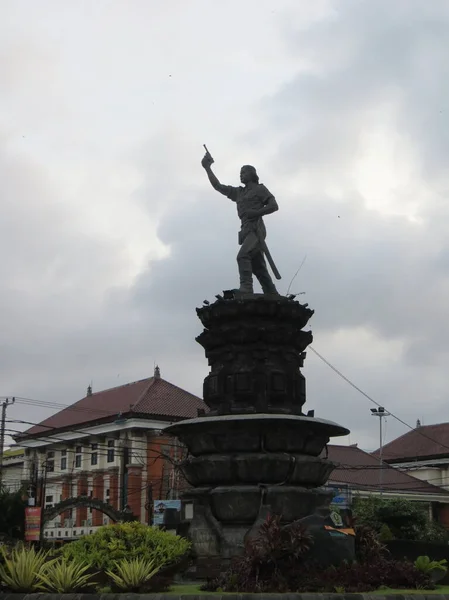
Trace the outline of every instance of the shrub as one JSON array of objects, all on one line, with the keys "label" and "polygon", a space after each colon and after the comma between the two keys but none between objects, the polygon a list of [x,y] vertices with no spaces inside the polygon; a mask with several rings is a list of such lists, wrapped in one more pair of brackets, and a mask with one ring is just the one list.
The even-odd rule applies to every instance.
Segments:
[{"label": "shrub", "polygon": [[346,593],[358,593],[374,591],[382,587],[400,589],[433,589],[434,587],[428,575],[417,570],[413,563],[408,562],[380,559],[365,563],[343,563],[337,567],[333,567],[323,570],[317,565],[306,565],[301,572],[291,578],[291,589],[300,592],[332,593],[337,588],[343,588]]},{"label": "shrub", "polygon": [[390,541],[394,539],[394,537],[388,525],[384,523],[381,527],[379,533],[379,539],[381,542],[385,542]]},{"label": "shrub", "polygon": [[382,542],[379,535],[371,528],[367,526],[360,526],[355,529],[356,536],[355,539],[355,549],[357,560],[362,563],[373,561],[378,561],[388,555],[388,551],[386,547]]},{"label": "shrub", "polygon": [[400,539],[438,541],[447,541],[448,536],[443,527],[430,521],[428,517],[428,507],[427,503],[413,502],[402,498],[390,499],[373,497],[369,498],[354,498],[353,513],[357,525],[370,527],[379,533],[383,525],[387,525],[395,539]]},{"label": "shrub", "polygon": [[41,584],[41,588],[46,591],[62,594],[86,589],[94,584],[91,580],[94,574],[85,574],[90,565],[71,560],[59,559],[51,562],[44,565],[42,573],[37,574]]},{"label": "shrub", "polygon": [[113,583],[120,591],[129,592],[140,592],[145,590],[141,589],[149,582],[160,569],[160,567],[155,565],[155,560],[147,560],[140,558],[136,558],[129,560],[124,560],[115,563],[114,570],[107,571],[107,574],[111,579]]},{"label": "shrub", "polygon": [[29,593],[41,589],[42,585],[39,577],[39,573],[45,564],[50,565],[53,561],[46,562],[48,559],[48,553],[41,551],[36,552],[34,548],[28,548],[20,546],[12,550],[9,557],[3,547],[0,548],[4,564],[0,565],[0,579],[9,589],[15,592]]},{"label": "shrub", "polygon": [[22,499],[23,491],[10,492],[4,488],[0,488],[0,531],[6,541],[15,540],[23,540],[24,535],[25,513],[26,502]]},{"label": "shrub", "polygon": [[440,543],[449,543],[449,533],[447,529],[440,523],[433,521],[429,521],[426,528],[420,537],[420,541],[426,541]]},{"label": "shrub", "polygon": [[209,589],[220,588],[225,591],[262,592],[274,591],[279,592],[289,591],[289,578],[291,573],[299,571],[302,563],[302,558],[312,545],[312,537],[298,521],[286,526],[282,526],[280,516],[269,516],[261,526],[259,534],[245,545],[245,551],[243,556],[236,558],[233,562],[230,569],[225,575],[209,585]]},{"label": "shrub", "polygon": [[281,526],[279,517],[270,517],[261,528],[259,536],[252,542],[246,545],[243,556],[235,560],[228,571],[217,579],[204,584],[202,589],[206,591],[279,593],[286,592],[302,592],[333,593],[343,589],[345,593],[373,591],[383,586],[391,588],[408,589],[412,588],[433,589],[433,583],[428,575],[418,570],[413,563],[391,560],[375,532],[368,527],[359,527],[357,533],[357,542],[358,562],[346,562],[334,567],[325,568],[321,565],[307,560],[306,554],[312,542],[311,537],[298,522],[286,527]]},{"label": "shrub", "polygon": [[447,560],[443,559],[439,561],[433,561],[427,556],[419,556],[415,561],[414,566],[420,571],[424,573],[429,574],[434,571],[447,571]]},{"label": "shrub", "polygon": [[67,559],[72,559],[89,563],[93,568],[103,570],[113,570],[115,564],[124,559],[142,558],[147,561],[153,561],[160,568],[166,568],[178,565],[187,554],[190,548],[190,543],[185,539],[164,531],[135,522],[113,524],[99,528],[95,533],[83,537],[78,540],[68,544],[62,549],[62,555]]}]

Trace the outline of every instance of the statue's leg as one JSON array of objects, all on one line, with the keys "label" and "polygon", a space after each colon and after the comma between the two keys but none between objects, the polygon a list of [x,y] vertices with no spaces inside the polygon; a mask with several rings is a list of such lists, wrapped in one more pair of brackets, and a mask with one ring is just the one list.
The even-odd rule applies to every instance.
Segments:
[{"label": "statue's leg", "polygon": [[240,279],[240,286],[239,291],[246,293],[253,293],[252,261],[252,257],[258,245],[258,240],[256,234],[253,232],[249,232],[246,236],[242,244],[237,257]]},{"label": "statue's leg", "polygon": [[254,274],[257,278],[265,294],[278,294],[277,290],[268,271],[264,255],[262,251],[258,250],[252,257],[252,270]]}]

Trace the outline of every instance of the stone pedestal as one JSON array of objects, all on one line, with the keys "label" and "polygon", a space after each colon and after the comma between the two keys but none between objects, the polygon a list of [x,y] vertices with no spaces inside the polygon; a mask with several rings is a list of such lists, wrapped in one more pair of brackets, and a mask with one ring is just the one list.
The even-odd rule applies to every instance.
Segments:
[{"label": "stone pedestal", "polygon": [[314,311],[292,299],[279,296],[258,295],[238,296],[226,293],[214,303],[196,310],[205,330],[196,340],[204,347],[211,370],[204,382],[204,399],[210,410],[206,415],[170,426],[166,431],[175,436],[189,449],[189,455],[182,465],[183,474],[192,487],[183,498],[193,503],[193,519],[190,524],[189,534],[200,563],[216,556],[222,561],[241,553],[246,538],[265,513],[281,514],[285,524],[327,509],[332,493],[322,488],[336,465],[321,456],[331,437],[347,435],[349,430],[334,423],[304,415],[302,409],[306,400],[305,379],[301,372],[307,346],[312,342],[312,332],[303,330]]}]

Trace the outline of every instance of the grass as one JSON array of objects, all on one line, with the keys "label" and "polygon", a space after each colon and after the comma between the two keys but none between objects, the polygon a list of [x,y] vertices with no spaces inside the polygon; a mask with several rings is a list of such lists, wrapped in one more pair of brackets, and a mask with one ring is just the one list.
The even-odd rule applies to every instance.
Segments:
[{"label": "grass", "polygon": [[224,595],[224,592],[207,592],[200,589],[201,584],[188,584],[184,585],[175,585],[170,589],[169,594],[190,595]]},{"label": "grass", "polygon": [[[421,590],[413,589],[409,590],[401,589],[383,589],[372,592],[366,592],[372,595],[392,595],[396,594],[409,595],[419,595],[440,594],[449,594],[449,586],[437,586],[436,590]],[[207,592],[200,590],[200,584],[197,585],[193,584],[187,584],[185,585],[176,585],[172,587],[168,593],[172,594],[187,595],[226,595],[222,592]]]},{"label": "grass", "polygon": [[374,592],[370,592],[370,594],[379,595],[397,594],[410,595],[415,595],[419,594],[423,595],[438,594],[449,594],[449,586],[437,586],[435,590],[425,590],[413,589],[409,590],[399,589],[384,589],[378,590]]}]

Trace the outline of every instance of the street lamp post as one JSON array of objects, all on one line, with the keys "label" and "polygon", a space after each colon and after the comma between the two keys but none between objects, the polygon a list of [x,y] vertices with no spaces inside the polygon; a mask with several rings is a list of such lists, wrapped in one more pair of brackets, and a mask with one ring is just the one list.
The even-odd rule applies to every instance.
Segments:
[{"label": "street lamp post", "polygon": [[391,415],[384,407],[379,406],[377,409],[371,409],[372,416],[375,416],[379,418],[379,435],[380,439],[379,450],[379,485],[380,495],[382,495],[383,475],[383,461],[382,457],[383,445],[383,419]]}]

